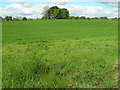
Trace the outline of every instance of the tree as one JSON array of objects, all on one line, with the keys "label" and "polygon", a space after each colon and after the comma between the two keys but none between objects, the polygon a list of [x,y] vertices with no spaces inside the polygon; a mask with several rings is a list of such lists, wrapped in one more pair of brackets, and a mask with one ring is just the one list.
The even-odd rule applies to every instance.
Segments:
[{"label": "tree", "polygon": [[86,19],[86,17],[85,16],[81,16],[80,19]]},{"label": "tree", "polygon": [[100,17],[100,19],[109,19],[106,17]]},{"label": "tree", "polygon": [[24,16],[22,20],[24,21],[27,21],[27,18],[25,17]]},{"label": "tree", "polygon": [[85,19],[89,20],[92,18],[88,17]]},{"label": "tree", "polygon": [[67,19],[69,16],[69,11],[66,9],[65,8],[61,9],[59,7],[55,6],[51,7],[47,10],[46,11],[43,16],[42,19]]},{"label": "tree", "polygon": [[77,16],[72,19],[79,19],[79,16]]},{"label": "tree", "polygon": [[59,12],[59,7],[55,6],[52,7],[50,7],[47,12],[48,14],[48,18],[51,19],[55,19],[55,16],[58,16],[54,14],[58,14]]},{"label": "tree", "polygon": [[95,18],[91,18],[94,19],[100,19],[97,17],[93,17]]},{"label": "tree", "polygon": [[53,15],[55,19],[68,19],[69,15],[69,11],[66,9],[56,9],[55,8],[54,13]]},{"label": "tree", "polygon": [[45,6],[43,9],[42,13],[41,14],[43,15],[42,19],[49,19],[49,15],[48,12],[49,6]]},{"label": "tree", "polygon": [[104,17],[104,19],[109,19],[106,17]]},{"label": "tree", "polygon": [[53,15],[55,19],[62,19],[61,13],[61,9],[55,9]]},{"label": "tree", "polygon": [[110,18],[113,20],[120,20],[120,18],[114,17],[115,18]]},{"label": "tree", "polygon": [[10,21],[12,21],[12,16],[7,16],[6,15],[5,20]]},{"label": "tree", "polygon": [[69,16],[69,19],[74,19],[74,16]]},{"label": "tree", "polygon": [[62,12],[60,12],[61,14],[61,18],[64,19],[68,19],[69,15],[69,11],[66,9],[64,8],[59,10]]}]

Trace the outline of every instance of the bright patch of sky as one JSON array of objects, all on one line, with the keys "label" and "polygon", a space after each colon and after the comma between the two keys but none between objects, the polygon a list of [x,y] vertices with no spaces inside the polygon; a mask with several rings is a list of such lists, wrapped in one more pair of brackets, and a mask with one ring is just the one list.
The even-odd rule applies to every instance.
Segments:
[{"label": "bright patch of sky", "polygon": [[98,2],[70,2],[67,4],[71,4],[84,6],[98,6],[102,7],[107,10],[111,10],[113,8],[109,7],[108,7]]},{"label": "bright patch of sky", "polygon": [[[68,2],[67,4],[79,5],[84,6],[100,6],[107,10],[111,10],[113,8],[109,7],[108,7],[100,3],[96,2]],[[0,6],[6,6],[12,4],[14,4],[14,2],[2,2],[2,4],[0,4]],[[35,4],[41,3],[42,4],[48,4],[48,5],[52,3],[46,2],[29,2],[29,3],[34,5]]]}]

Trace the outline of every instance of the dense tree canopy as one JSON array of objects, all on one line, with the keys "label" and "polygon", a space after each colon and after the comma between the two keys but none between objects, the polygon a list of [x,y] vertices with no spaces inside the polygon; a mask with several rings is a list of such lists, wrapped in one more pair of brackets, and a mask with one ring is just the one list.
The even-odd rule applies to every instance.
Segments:
[{"label": "dense tree canopy", "polygon": [[50,7],[46,12],[43,17],[43,19],[67,19],[69,16],[69,11],[68,10],[64,8],[62,9],[56,6],[52,6],[54,7]]},{"label": "dense tree canopy", "polygon": [[10,21],[12,21],[12,16],[7,16],[6,15],[5,20]]},{"label": "dense tree canopy", "polygon": [[25,17],[24,16],[22,20],[24,21],[27,21],[27,18]]}]

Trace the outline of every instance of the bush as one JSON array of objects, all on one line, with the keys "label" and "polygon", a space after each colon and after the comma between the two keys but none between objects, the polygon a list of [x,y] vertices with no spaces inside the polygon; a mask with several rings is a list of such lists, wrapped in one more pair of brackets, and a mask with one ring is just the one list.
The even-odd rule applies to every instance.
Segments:
[{"label": "bush", "polygon": [[91,20],[91,18],[89,17],[87,17],[87,20]]},{"label": "bush", "polygon": [[12,16],[7,16],[6,15],[5,20],[10,21],[12,21]]},{"label": "bush", "polygon": [[86,19],[86,17],[85,16],[81,16],[80,19]]},{"label": "bush", "polygon": [[23,17],[23,21],[27,21],[27,18],[25,17]]}]

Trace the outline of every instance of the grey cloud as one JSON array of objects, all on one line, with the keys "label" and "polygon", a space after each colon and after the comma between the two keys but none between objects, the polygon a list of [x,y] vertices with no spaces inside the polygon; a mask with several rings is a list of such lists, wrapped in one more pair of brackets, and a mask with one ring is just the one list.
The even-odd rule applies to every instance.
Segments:
[{"label": "grey cloud", "polygon": [[106,6],[114,8],[118,7],[118,3],[116,2],[99,2],[105,5]]}]

